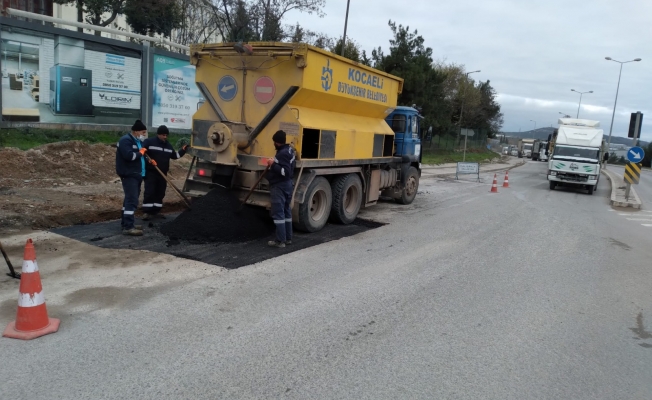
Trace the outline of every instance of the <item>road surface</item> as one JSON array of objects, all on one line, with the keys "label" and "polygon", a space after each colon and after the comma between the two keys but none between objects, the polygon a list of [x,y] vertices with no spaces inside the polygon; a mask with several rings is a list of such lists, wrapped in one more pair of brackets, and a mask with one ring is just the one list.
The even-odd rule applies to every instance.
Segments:
[{"label": "road surface", "polygon": [[[427,179],[412,207],[385,203],[364,211],[364,216],[389,223],[383,227],[230,271],[168,257],[147,263],[152,254],[134,251],[113,251],[115,269],[104,266],[106,250],[84,245],[74,254],[75,266],[42,273],[51,316],[62,318],[60,332],[29,342],[0,338],[0,391],[5,399],[99,399],[256,398],[319,399],[648,399],[652,398],[652,261],[651,228],[630,219],[633,214],[611,210],[608,200],[609,182],[603,178],[594,196],[561,188],[550,191],[545,176],[546,163],[530,162],[509,172],[510,188],[489,194],[493,174],[481,183]],[[17,285],[2,281],[0,297],[16,289]],[[39,263],[46,266],[49,251]],[[182,280],[165,281],[172,274]]]}]

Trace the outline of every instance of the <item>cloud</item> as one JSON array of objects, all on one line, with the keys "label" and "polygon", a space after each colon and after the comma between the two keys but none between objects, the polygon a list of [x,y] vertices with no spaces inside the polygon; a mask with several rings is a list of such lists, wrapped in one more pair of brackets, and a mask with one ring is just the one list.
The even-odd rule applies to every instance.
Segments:
[{"label": "cloud", "polygon": [[[595,92],[583,96],[580,115],[600,120],[603,126],[610,125],[620,65],[604,59],[606,55],[622,61],[640,57],[644,61],[624,65],[614,123],[614,135],[626,136],[630,112],[650,110],[652,102],[649,77],[652,71],[652,32],[649,28],[649,17],[652,13],[652,0],[594,0],[590,2],[575,0],[512,0],[433,2],[429,0],[412,0],[401,5],[389,0],[355,0],[351,2],[347,37],[354,39],[368,52],[380,46],[387,52],[392,34],[386,23],[391,20],[418,30],[438,59],[465,65],[469,69],[482,69],[474,78],[489,81],[499,94],[504,116],[504,131],[531,129],[533,119],[540,126],[556,125],[559,112],[576,115],[579,95],[569,89]],[[294,13],[288,15],[288,23],[300,22],[305,27],[339,37],[343,32],[346,1],[326,1],[326,17]],[[652,114],[644,118],[643,137],[652,140]]]}]

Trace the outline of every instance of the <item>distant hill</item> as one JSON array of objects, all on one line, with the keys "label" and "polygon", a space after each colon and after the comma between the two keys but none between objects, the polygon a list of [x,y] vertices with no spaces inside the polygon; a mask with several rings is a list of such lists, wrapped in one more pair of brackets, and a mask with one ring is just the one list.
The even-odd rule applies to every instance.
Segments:
[{"label": "distant hill", "polygon": [[[547,140],[548,135],[552,134],[555,128],[547,127],[543,128],[539,128],[535,130],[523,132],[503,132],[499,135],[504,135],[508,137],[523,138],[531,138],[543,140]],[[632,142],[631,138],[622,137],[618,136],[612,136],[611,141],[612,144],[620,144],[630,146]],[[639,141],[639,146],[647,146],[648,142],[643,141]],[[608,135],[609,134],[605,133],[605,140]]]}]

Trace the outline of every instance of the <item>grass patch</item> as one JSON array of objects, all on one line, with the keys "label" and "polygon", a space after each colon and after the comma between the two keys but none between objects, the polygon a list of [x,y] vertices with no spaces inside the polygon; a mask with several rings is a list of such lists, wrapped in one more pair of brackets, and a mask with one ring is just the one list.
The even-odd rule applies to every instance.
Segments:
[{"label": "grass patch", "polygon": [[[460,162],[463,161],[463,152],[458,150],[431,150],[433,151],[426,150],[423,155],[422,160],[422,164],[439,164]],[[467,149],[465,162],[483,162],[500,156],[500,155],[492,151],[485,149]]]},{"label": "grass patch", "polygon": [[[99,143],[110,144],[115,144],[126,132],[85,131],[71,130],[59,130],[32,128],[28,128],[18,129],[0,129],[0,147],[15,147],[23,150],[27,150],[39,146],[50,143],[62,142],[75,140],[93,144]],[[176,148],[180,147],[180,143],[185,142],[189,142],[189,135],[170,133],[168,139]],[[155,133],[150,133],[149,137],[155,136]]]}]

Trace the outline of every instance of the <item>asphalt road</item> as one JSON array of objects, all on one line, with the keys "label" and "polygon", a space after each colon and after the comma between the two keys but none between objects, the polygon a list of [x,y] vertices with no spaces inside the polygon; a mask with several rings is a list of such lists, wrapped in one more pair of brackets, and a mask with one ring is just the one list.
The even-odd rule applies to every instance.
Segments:
[{"label": "asphalt road", "polygon": [[29,342],[0,339],[0,389],[3,398],[128,399],[226,398],[351,399],[652,399],[652,280],[650,230],[608,206],[609,181],[602,179],[594,196],[565,189],[549,190],[544,163],[531,162],[509,172],[511,188],[489,193],[491,181],[486,175],[484,183],[437,181],[422,182],[422,192],[411,208],[386,203],[365,211],[365,216],[383,219],[387,226],[248,266],[136,296],[116,307],[62,317],[60,332]]}]

